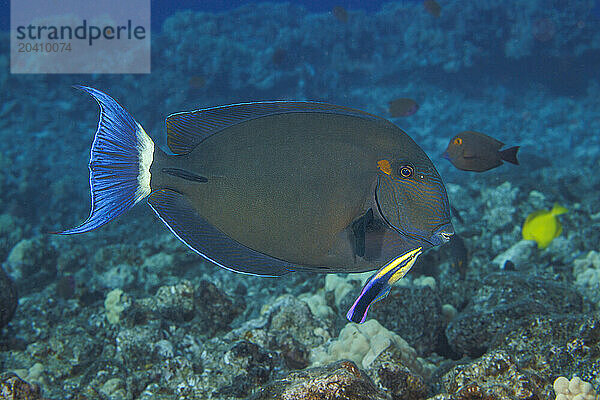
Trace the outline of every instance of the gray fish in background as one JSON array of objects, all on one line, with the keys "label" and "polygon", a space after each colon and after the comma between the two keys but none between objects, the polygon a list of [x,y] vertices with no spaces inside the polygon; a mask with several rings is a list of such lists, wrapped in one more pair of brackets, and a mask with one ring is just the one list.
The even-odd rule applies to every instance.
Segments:
[{"label": "gray fish in background", "polygon": [[518,165],[517,154],[519,146],[512,147],[502,150],[504,143],[480,132],[468,131],[464,131],[453,137],[450,141],[446,150],[441,156],[447,159],[458,169],[469,171],[483,172],[499,166],[505,161]]},{"label": "gray fish in background", "polygon": [[414,114],[418,111],[419,107],[418,103],[410,98],[399,98],[389,102],[388,111],[392,117],[405,117],[410,116]]},{"label": "gray fish in background", "polygon": [[264,102],[237,104],[174,114],[166,118],[168,154],[156,147],[140,125],[112,98],[93,88],[79,87],[96,99],[101,109],[99,126],[93,143],[89,167],[93,207],[89,217],[81,226],[61,232],[67,234],[88,232],[112,220],[145,198],[156,214],[180,240],[200,255],[224,268],[238,272],[267,276],[280,276],[292,271],[351,272],[374,270],[400,255],[420,247],[424,250],[448,241],[453,232],[447,195],[442,180],[429,158],[409,136],[389,121],[361,111],[323,103],[301,102]]}]

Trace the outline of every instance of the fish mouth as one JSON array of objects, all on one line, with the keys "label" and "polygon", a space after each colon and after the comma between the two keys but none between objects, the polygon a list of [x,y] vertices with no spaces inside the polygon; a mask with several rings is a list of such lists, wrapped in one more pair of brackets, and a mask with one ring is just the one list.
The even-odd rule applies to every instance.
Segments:
[{"label": "fish mouth", "polygon": [[447,151],[444,152],[439,156],[447,160],[450,160],[450,157]]},{"label": "fish mouth", "polygon": [[431,237],[431,242],[435,245],[439,245],[444,244],[450,241],[451,237],[455,233],[452,224],[448,223],[437,229],[435,233]]}]

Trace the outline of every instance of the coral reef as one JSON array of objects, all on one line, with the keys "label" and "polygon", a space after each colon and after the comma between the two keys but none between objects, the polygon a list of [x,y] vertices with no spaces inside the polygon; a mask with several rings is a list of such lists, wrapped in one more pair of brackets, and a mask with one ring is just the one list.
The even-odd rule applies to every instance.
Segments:
[{"label": "coral reef", "polygon": [[5,260],[8,254],[15,244],[16,244],[24,237],[24,224],[22,220],[10,214],[0,214],[0,260]]},{"label": "coral reef", "polygon": [[332,399],[363,400],[388,400],[385,396],[377,390],[372,381],[351,361],[341,361],[327,366],[313,368],[298,372],[293,372],[281,380],[274,381],[260,390],[252,399],[257,400],[267,400],[302,399],[309,400]]},{"label": "coral reef", "polygon": [[487,211],[482,218],[487,222],[487,227],[492,231],[499,231],[512,224],[514,218],[513,216],[516,210],[514,205],[518,190],[511,183],[507,181],[497,187],[484,190],[481,195],[483,202],[487,208]]},{"label": "coral reef", "polygon": [[55,249],[50,245],[46,236],[38,236],[34,238],[21,240],[13,247],[8,256],[5,265],[7,271],[14,279],[19,290],[22,295],[29,293],[38,287],[49,284],[56,275],[57,269],[56,270],[57,253]]},{"label": "coral reef", "polygon": [[235,300],[216,287],[212,282],[202,280],[197,288],[195,299],[196,309],[199,314],[201,319],[208,329],[212,333],[228,328],[230,323],[244,310],[245,304],[242,299]]},{"label": "coral reef", "polygon": [[509,354],[503,351],[494,351],[484,355],[479,359],[471,363],[455,367],[442,378],[444,391],[431,399],[437,400],[497,399],[504,400],[543,398],[549,398],[549,389],[536,374],[521,368]]},{"label": "coral reef", "polygon": [[574,260],[573,265],[573,274],[575,277],[575,282],[585,293],[588,298],[600,305],[600,252],[594,251],[589,251],[586,256]]},{"label": "coral reef", "polygon": [[[419,355],[430,354],[438,349],[447,322],[442,314],[442,304],[436,290],[427,285],[418,285],[403,287],[395,287],[387,297],[385,303],[385,307],[380,306],[384,303],[376,303],[370,312],[370,316],[378,321],[389,330],[398,334],[414,348]],[[397,310],[391,313],[390,310]]]},{"label": "coral reef", "polygon": [[[389,347],[377,357],[371,365],[367,373],[373,380],[376,386],[384,393],[393,400],[399,399],[414,400],[426,399],[431,392],[431,389],[427,379],[407,366],[404,361],[406,357],[398,347]],[[431,365],[429,369],[433,369]]]},{"label": "coral reef", "polygon": [[30,384],[21,379],[16,375],[8,373],[4,373],[0,375],[0,395],[3,399],[12,400],[44,400],[41,396],[41,391],[39,386],[34,384]]},{"label": "coral reef", "polygon": [[348,323],[340,333],[339,338],[331,343],[325,348],[314,348],[311,354],[312,365],[320,365],[342,359],[349,359],[362,368],[367,369],[387,348],[394,347],[400,355],[399,360],[401,364],[418,374],[429,376],[431,367],[428,363],[418,358],[415,350],[401,337],[385,328],[375,319],[371,319],[362,324]]},{"label": "coral reef", "polygon": [[125,304],[128,303],[128,300],[121,289],[114,289],[108,293],[105,300],[104,305],[106,312],[106,316],[109,323],[114,324],[119,323],[121,313],[125,310],[126,306]]},{"label": "coral reef", "polygon": [[490,344],[496,335],[505,335],[520,325],[527,325],[533,319],[539,316],[550,314],[557,314],[576,313],[583,309],[584,300],[579,293],[569,286],[533,276],[524,276],[518,273],[508,272],[494,273],[482,280],[480,288],[472,299],[467,307],[463,310],[451,321],[446,330],[449,343],[456,352],[474,357],[478,357],[490,349]]},{"label": "coral reef", "polygon": [[556,393],[556,400],[570,400],[574,399],[583,400],[595,400],[597,395],[591,384],[583,381],[577,377],[573,377],[570,381],[566,378],[561,376],[555,380],[553,386]]},{"label": "coral reef", "polygon": [[18,300],[17,291],[15,286],[11,279],[0,266],[0,329],[7,325],[14,315],[16,309],[18,304]]},{"label": "coral reef", "polygon": [[504,349],[509,352],[520,365],[536,373],[548,386],[557,375],[577,375],[596,386],[600,386],[600,377],[598,373],[600,369],[600,316],[596,313],[568,313],[539,316],[532,318],[529,322],[503,335],[496,336],[491,344],[490,348]]},{"label": "coral reef", "polygon": [[515,268],[526,266],[527,263],[536,247],[535,242],[527,240],[521,240],[516,243],[503,252],[497,255],[492,261],[495,264],[501,269],[504,269],[508,260],[513,264]]}]

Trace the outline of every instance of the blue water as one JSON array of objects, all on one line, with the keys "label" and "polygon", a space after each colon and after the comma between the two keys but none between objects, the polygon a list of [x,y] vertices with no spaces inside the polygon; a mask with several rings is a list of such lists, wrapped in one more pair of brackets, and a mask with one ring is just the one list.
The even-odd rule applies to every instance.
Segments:
[{"label": "blue water", "polygon": [[[186,10],[210,12],[225,12],[242,6],[251,4],[256,2],[249,0],[204,0],[200,1],[194,0],[170,1],[164,0],[160,1],[156,0],[151,0],[151,11],[152,19],[151,23],[153,31],[159,31],[165,19],[177,11],[182,10]],[[342,6],[350,10],[362,10],[370,12],[379,10],[383,4],[389,2],[385,0],[364,1],[360,0],[330,1],[313,1],[303,0],[301,1],[293,1],[292,3],[303,7],[312,12],[327,12],[336,6]],[[8,30],[10,26],[10,17],[9,8],[10,0],[2,0],[0,3],[0,30]]]}]

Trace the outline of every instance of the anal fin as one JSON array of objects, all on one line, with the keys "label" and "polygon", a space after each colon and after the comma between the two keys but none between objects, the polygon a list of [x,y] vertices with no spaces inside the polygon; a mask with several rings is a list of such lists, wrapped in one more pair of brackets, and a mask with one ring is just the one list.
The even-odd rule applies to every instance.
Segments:
[{"label": "anal fin", "polygon": [[184,195],[172,190],[164,189],[153,192],[148,198],[148,203],[158,216],[180,240],[197,253],[212,262],[226,269],[242,273],[264,276],[282,276],[294,270],[296,266],[285,261],[272,257],[249,248],[231,238],[219,230],[198,214]]}]

